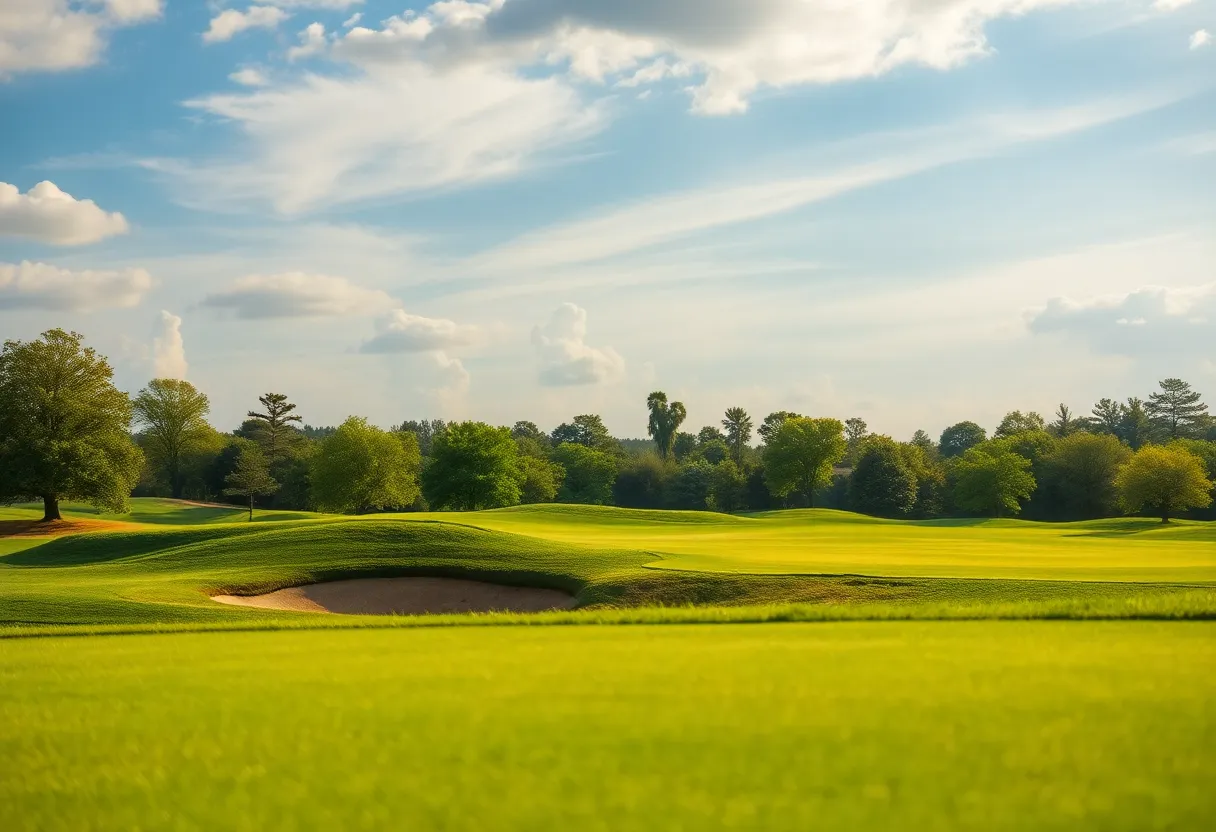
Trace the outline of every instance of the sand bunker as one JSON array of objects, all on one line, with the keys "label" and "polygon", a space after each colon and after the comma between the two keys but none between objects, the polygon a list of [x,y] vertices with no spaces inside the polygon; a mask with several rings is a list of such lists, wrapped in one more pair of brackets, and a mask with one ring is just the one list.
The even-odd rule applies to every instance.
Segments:
[{"label": "sand bunker", "polygon": [[572,596],[559,590],[509,586],[462,579],[404,577],[342,580],[288,588],[256,596],[217,595],[212,598],[220,603],[269,609],[354,614],[425,614],[503,611],[520,612],[536,612],[573,608],[575,601]]}]

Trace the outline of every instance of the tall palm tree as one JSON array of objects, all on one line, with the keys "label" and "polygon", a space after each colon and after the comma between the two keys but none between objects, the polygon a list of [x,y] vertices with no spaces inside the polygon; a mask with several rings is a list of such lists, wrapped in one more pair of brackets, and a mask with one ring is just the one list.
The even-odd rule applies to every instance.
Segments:
[{"label": "tall palm tree", "polygon": [[742,465],[743,448],[747,445],[752,435],[753,423],[751,418],[743,407],[732,407],[726,410],[722,424],[726,432],[727,442],[732,458],[737,465]]},{"label": "tall palm tree", "polygon": [[680,426],[687,416],[685,406],[680,402],[669,402],[665,393],[656,390],[648,396],[647,405],[650,412],[648,434],[654,438],[660,457],[667,459],[671,453],[675,437]]}]

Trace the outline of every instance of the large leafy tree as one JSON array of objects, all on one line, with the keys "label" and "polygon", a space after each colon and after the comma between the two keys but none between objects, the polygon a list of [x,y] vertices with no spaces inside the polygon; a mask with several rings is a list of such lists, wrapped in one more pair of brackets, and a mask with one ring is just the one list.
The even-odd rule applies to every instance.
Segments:
[{"label": "large leafy tree", "polygon": [[247,416],[258,423],[258,429],[253,437],[263,448],[268,461],[272,464],[280,460],[293,445],[297,444],[300,434],[293,424],[302,422],[302,417],[293,412],[297,406],[289,401],[286,395],[279,393],[268,393],[258,397],[264,411],[249,411]]},{"label": "large leafy tree", "polygon": [[993,441],[968,449],[953,465],[955,503],[962,508],[979,513],[1000,516],[1020,513],[1022,502],[1030,498],[1036,487],[1030,460],[1010,449],[1006,443]]},{"label": "large leafy tree", "polygon": [[746,500],[747,477],[732,459],[727,459],[714,466],[711,474],[707,506],[714,510],[722,512],[733,512],[743,508]]},{"label": "large leafy tree", "polygon": [[771,492],[784,498],[795,492],[804,495],[807,505],[812,506],[816,489],[830,482],[833,466],[843,458],[846,448],[842,424],[838,419],[794,417],[785,420],[768,441],[764,451],[765,478]]},{"label": "large leafy tree", "polygon": [[613,498],[616,505],[633,508],[661,508],[665,501],[665,492],[668,481],[674,473],[674,465],[659,458],[654,451],[649,450],[639,456],[628,459],[624,462],[613,485]]},{"label": "large leafy tree", "polygon": [[142,455],[129,436],[132,410],[131,399],[112,385],[113,370],[105,358],[83,345],[80,335],[53,328],[34,341],[6,341],[0,354],[0,503],[28,500],[42,500],[45,521],[61,519],[60,500],[77,500],[117,512],[126,510],[127,500],[142,468]]},{"label": "large leafy tree", "polygon": [[172,497],[180,499],[183,495],[185,461],[200,448],[217,444],[214,440],[215,432],[206,419],[210,407],[208,397],[187,381],[168,378],[152,380],[134,399],[134,415],[136,423],[142,427],[142,443],[150,461],[162,471]]},{"label": "large leafy tree", "polygon": [[555,447],[564,443],[571,443],[602,450],[610,450],[615,444],[601,417],[596,414],[583,414],[574,417],[570,423],[563,423],[553,430],[551,437],[551,442]]},{"label": "large leafy tree", "polygon": [[446,430],[446,422],[440,419],[428,420],[407,420],[392,428],[397,432],[407,432],[414,435],[423,456],[430,456],[432,449],[434,438]]},{"label": "large leafy tree", "polygon": [[740,467],[743,463],[744,450],[751,438],[753,429],[753,421],[745,409],[741,407],[731,407],[726,410],[722,421],[722,425],[725,431],[726,440],[732,460]]},{"label": "large leafy tree", "polygon": [[1115,483],[1122,504],[1129,512],[1138,512],[1147,507],[1157,512],[1163,523],[1167,523],[1178,514],[1191,508],[1201,508],[1211,504],[1213,483],[1206,476],[1203,460],[1179,444],[1164,447],[1151,445],[1141,448],[1117,473]]},{"label": "large leafy tree", "polygon": [[1008,438],[1024,433],[1045,431],[1047,425],[1042,415],[1036,412],[1011,411],[1005,415],[993,434],[995,438]]},{"label": "large leafy tree", "polygon": [[611,504],[613,486],[618,470],[616,460],[608,453],[574,443],[564,443],[553,450],[553,460],[564,469],[564,476],[557,497],[562,502],[599,505]]},{"label": "large leafy tree", "polygon": [[1118,432],[1120,439],[1126,443],[1134,450],[1138,450],[1144,445],[1151,441],[1153,437],[1153,425],[1144,403],[1140,398],[1130,397],[1125,405],[1121,406],[1121,417]]},{"label": "large leafy tree", "polygon": [[1132,456],[1132,451],[1112,435],[1097,435],[1079,432],[1065,437],[1057,441],[1045,457],[1042,487],[1046,488],[1053,502],[1065,517],[1080,519],[1092,519],[1107,516],[1115,512],[1118,506],[1115,478],[1119,470]]},{"label": "large leafy tree", "polygon": [[272,494],[279,490],[280,485],[271,475],[265,456],[257,446],[247,446],[240,449],[234,470],[226,476],[224,493],[233,496],[240,496],[248,499],[249,511],[248,519],[252,523],[254,510],[255,497]]},{"label": "large leafy tree", "polygon": [[311,461],[311,476],[313,497],[318,508],[328,511],[361,513],[384,508],[403,508],[413,505],[419,494],[418,477],[420,454],[416,440],[411,432],[386,431],[368,423],[365,418],[351,416],[323,441]]},{"label": "large leafy tree", "polygon": [[521,489],[525,476],[520,464],[517,446],[508,428],[493,427],[481,422],[450,423],[444,432],[435,437],[430,462],[423,472],[423,492],[431,507],[459,510],[477,510],[519,504],[521,497]]},{"label": "large leafy tree", "polygon": [[648,433],[654,440],[660,457],[666,459],[673,454],[676,435],[687,415],[686,409],[682,402],[669,402],[666,394],[660,391],[654,391],[647,397],[647,405],[649,412]]},{"label": "large leafy tree", "polygon": [[857,511],[877,516],[894,518],[907,516],[912,512],[918,498],[918,480],[916,474],[907,463],[899,445],[889,438],[876,436],[868,439],[859,453],[857,461],[849,478],[848,490],[850,503]]},{"label": "large leafy tree", "polygon": [[973,421],[963,421],[946,428],[940,436],[939,447],[940,453],[943,458],[951,458],[960,456],[969,449],[978,445],[987,439],[986,430]]},{"label": "large leafy tree", "polygon": [[1201,395],[1191,388],[1190,384],[1178,378],[1168,378],[1159,382],[1160,390],[1151,394],[1145,408],[1154,425],[1169,439],[1174,439],[1200,435],[1208,420],[1208,407],[1201,399]]},{"label": "large leafy tree", "polygon": [[777,411],[771,413],[765,417],[757,431],[758,434],[764,443],[770,442],[772,438],[780,427],[788,420],[794,418],[801,418],[800,414],[788,411]]},{"label": "large leafy tree", "polygon": [[565,477],[565,470],[562,465],[539,456],[521,454],[519,458],[520,468],[522,474],[520,502],[525,504],[548,503],[554,500]]},{"label": "large leafy tree", "polygon": [[846,443],[846,451],[845,460],[847,465],[854,465],[860,455],[863,441],[868,436],[868,424],[859,417],[852,417],[844,421],[844,428]]}]

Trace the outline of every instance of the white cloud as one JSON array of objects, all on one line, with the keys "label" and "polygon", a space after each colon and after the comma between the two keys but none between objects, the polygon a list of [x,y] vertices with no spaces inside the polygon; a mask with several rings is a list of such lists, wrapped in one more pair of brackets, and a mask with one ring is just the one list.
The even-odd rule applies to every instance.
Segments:
[{"label": "white cloud", "polygon": [[354,78],[331,78],[308,73],[301,81],[242,94],[216,95],[189,103],[196,108],[236,123],[252,142],[251,152],[194,166],[171,168],[188,194],[222,206],[267,200],[285,214],[404,192],[430,189],[509,176],[526,167],[537,152],[581,139],[602,126],[599,110],[583,105],[575,91],[558,79],[531,79],[483,66],[467,66],[448,73],[437,73],[420,63],[372,70]]},{"label": "white cloud", "polygon": [[153,372],[155,378],[185,379],[188,367],[185,355],[184,342],[181,331],[182,318],[167,311],[162,310],[160,314],[160,333],[153,340]]},{"label": "white cloud", "polygon": [[1142,358],[1174,354],[1179,360],[1195,351],[1209,350],[1216,342],[1216,283],[1181,287],[1148,286],[1125,294],[1095,297],[1079,300],[1066,297],[1053,298],[1029,319],[1029,328],[1036,333],[1057,333],[1084,341],[1100,352]]},{"label": "white cloud", "polygon": [[128,232],[128,224],[121,213],[104,211],[91,200],[77,200],[49,181],[41,181],[23,195],[15,185],[0,182],[0,235],[26,238],[59,245],[80,245]]},{"label": "white cloud", "polygon": [[586,345],[587,312],[573,303],[564,303],[554,311],[547,325],[534,327],[532,334],[532,342],[536,350],[539,362],[539,380],[543,386],[565,386],[588,385],[617,381],[624,376],[624,359],[610,347],[597,348]]},{"label": "white cloud", "polygon": [[127,308],[137,306],[154,283],[147,271],[140,269],[74,271],[38,262],[23,261],[19,264],[0,263],[0,310],[13,309],[30,309],[91,311],[104,308]]},{"label": "white cloud", "polygon": [[291,15],[276,6],[262,5],[252,5],[243,12],[232,8],[224,10],[210,20],[208,30],[201,36],[204,43],[213,43],[227,41],[241,32],[254,28],[272,29]]},{"label": "white cloud", "polygon": [[431,318],[410,314],[401,309],[396,309],[376,322],[376,335],[363,344],[360,351],[364,353],[408,353],[441,352],[475,343],[479,333],[475,327],[458,324],[451,320]]},{"label": "white cloud", "polygon": [[160,16],[162,0],[107,0],[103,3],[82,4],[65,0],[5,0],[0,6],[0,80],[19,72],[40,71],[58,71],[89,66],[98,62],[106,46],[106,35],[110,29],[139,23]]},{"label": "white cloud", "polygon": [[362,288],[341,277],[292,272],[268,275],[253,274],[239,279],[228,289],[208,296],[201,302],[204,307],[230,310],[240,319],[331,317],[379,313],[399,304],[382,291]]},{"label": "white cloud", "polygon": [[361,20],[363,15],[359,12],[352,15],[342,22],[342,28],[350,28],[356,25]]},{"label": "white cloud", "polygon": [[1171,12],[1189,5],[1195,0],[1156,0],[1153,4],[1153,8],[1165,12]]},{"label": "white cloud", "polygon": [[326,48],[325,30],[322,24],[315,22],[309,25],[299,33],[300,45],[288,49],[287,56],[289,61],[297,60],[321,53]]},{"label": "white cloud", "polygon": [[1209,32],[1203,28],[1193,33],[1189,40],[1189,48],[1192,50],[1197,50],[1210,44],[1212,38]]},{"label": "white cloud", "polygon": [[228,76],[230,80],[243,86],[252,87],[262,87],[268,85],[269,82],[265,75],[258,69],[245,67],[232,73]]}]

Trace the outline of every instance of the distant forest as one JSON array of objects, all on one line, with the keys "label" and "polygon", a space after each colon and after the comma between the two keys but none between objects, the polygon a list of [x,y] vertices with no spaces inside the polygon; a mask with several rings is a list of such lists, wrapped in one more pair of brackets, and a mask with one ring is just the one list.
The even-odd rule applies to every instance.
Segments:
[{"label": "distant forest", "polygon": [[1182,379],[1166,378],[1146,398],[1102,399],[1082,414],[1062,403],[1049,419],[1035,412],[1010,411],[990,433],[974,421],[960,421],[934,437],[921,430],[905,441],[870,432],[865,421],[779,411],[758,419],[739,406],[690,423],[686,407],[657,390],[637,406],[648,414],[648,439],[612,437],[598,414],[580,414],[547,432],[526,419],[509,426],[409,419],[384,430],[355,415],[339,426],[309,426],[285,392],[264,393],[239,427],[227,433],[210,424],[208,395],[182,379],[154,379],[133,398],[113,387],[111,366],[75,333],[53,329],[34,342],[7,341],[0,355],[0,502],[42,500],[49,520],[58,517],[58,501],[72,498],[121,511],[128,496],[162,496],[272,508],[344,512],[466,510],[554,502],[662,509],[736,512],[807,507],[842,509],[888,518],[1015,516],[1036,520],[1065,521],[1144,513],[1163,518],[1214,519],[1213,482],[1216,478],[1216,422],[1198,392]]}]

